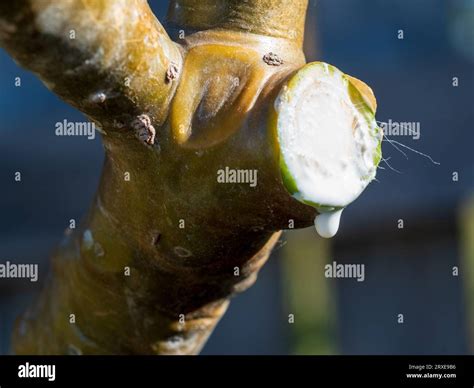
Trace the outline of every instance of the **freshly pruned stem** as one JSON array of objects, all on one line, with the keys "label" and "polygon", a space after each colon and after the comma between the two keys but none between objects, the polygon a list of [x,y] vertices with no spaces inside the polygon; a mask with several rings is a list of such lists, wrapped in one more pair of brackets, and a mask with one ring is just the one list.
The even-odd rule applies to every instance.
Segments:
[{"label": "freshly pruned stem", "polygon": [[[0,3],[0,43],[21,65],[36,73],[50,89],[83,112],[103,128],[106,160],[98,194],[81,228],[69,232],[53,257],[51,276],[40,299],[19,321],[14,338],[14,352],[21,354],[150,354],[195,354],[200,350],[226,308],[231,295],[251,285],[279,237],[279,230],[290,225],[296,228],[311,225],[315,210],[294,200],[282,185],[273,134],[268,128],[269,110],[283,81],[305,63],[301,48],[306,1],[173,1],[170,12],[179,23],[193,27],[208,23],[219,30],[198,33],[179,46],[170,40],[144,0],[18,0]],[[258,172],[258,185],[224,184],[215,179],[218,171],[227,168]],[[180,117],[180,104],[186,107],[186,96],[192,96],[191,119]],[[200,6],[201,2],[212,6],[207,14]],[[170,105],[174,104],[172,120],[168,120]],[[229,113],[236,128],[229,129]]]}]

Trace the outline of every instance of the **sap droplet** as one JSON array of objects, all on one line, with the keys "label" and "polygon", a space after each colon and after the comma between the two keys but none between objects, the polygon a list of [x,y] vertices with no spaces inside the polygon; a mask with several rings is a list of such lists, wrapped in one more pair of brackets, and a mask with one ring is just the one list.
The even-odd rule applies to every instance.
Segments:
[{"label": "sap droplet", "polygon": [[98,92],[93,94],[89,96],[90,101],[96,104],[99,104],[104,103],[107,97],[105,93],[101,92]]},{"label": "sap droplet", "polygon": [[315,217],[315,224],[316,230],[319,235],[324,238],[331,238],[335,236],[339,228],[340,220],[343,209],[328,212],[324,212]]}]

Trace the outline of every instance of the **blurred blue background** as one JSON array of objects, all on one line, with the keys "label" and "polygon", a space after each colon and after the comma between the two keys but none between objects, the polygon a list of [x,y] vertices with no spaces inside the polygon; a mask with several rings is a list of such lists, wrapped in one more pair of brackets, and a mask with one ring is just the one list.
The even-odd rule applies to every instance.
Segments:
[{"label": "blurred blue background", "polygon": [[[474,182],[474,0],[320,0],[310,1],[305,48],[308,60],[323,60],[371,85],[378,99],[378,121],[419,122],[421,139],[415,140],[408,136],[395,136],[391,138],[428,155],[441,164],[404,149],[408,158],[384,141],[384,157],[397,172],[382,162],[376,181],[344,212],[340,233],[330,242],[319,239],[313,230],[285,232],[285,238],[261,272],[256,285],[235,299],[204,350],[203,354],[472,354],[472,329],[474,325],[474,208],[472,198]],[[40,279],[47,270],[49,253],[59,241],[70,219],[80,220],[87,210],[98,184],[103,157],[100,139],[56,137],[53,124],[61,120],[81,121],[82,115],[53,95],[31,74],[19,67],[0,49],[0,263],[6,260],[40,264]],[[28,282],[0,280],[0,354],[9,352],[9,338],[15,316],[22,311],[42,285]],[[366,281],[361,283],[348,279],[325,279],[324,264],[332,262],[366,264]],[[167,1],[150,1],[160,21],[165,21]],[[22,175],[22,182],[15,182],[14,175],[18,170]],[[453,276],[453,267],[459,268],[459,276]],[[21,86],[15,86],[16,76],[21,80]],[[399,314],[403,314],[404,322],[398,323]]]}]

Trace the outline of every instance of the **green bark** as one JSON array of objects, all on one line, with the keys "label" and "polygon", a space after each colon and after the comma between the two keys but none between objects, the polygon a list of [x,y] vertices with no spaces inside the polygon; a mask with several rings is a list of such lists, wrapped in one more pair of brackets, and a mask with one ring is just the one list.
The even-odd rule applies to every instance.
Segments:
[{"label": "green bark", "polygon": [[[293,219],[296,228],[312,225],[316,210],[293,199],[282,184],[274,136],[268,125],[270,108],[284,80],[305,63],[301,47],[306,1],[284,1],[210,2],[216,6],[194,10],[201,1],[173,1],[170,12],[175,22],[195,28],[209,22],[216,30],[200,32],[177,44],[170,40],[144,0],[85,0],[79,1],[20,0],[0,4],[0,43],[20,65],[34,72],[50,89],[96,122],[102,129],[106,159],[98,193],[81,227],[68,234],[53,256],[51,275],[40,298],[19,320],[14,336],[14,352],[22,354],[197,354],[227,307],[230,296],[251,286],[279,237],[279,231]],[[258,171],[258,185],[218,183],[215,175],[225,167]],[[263,60],[268,53],[276,53],[283,63],[273,67]]]}]

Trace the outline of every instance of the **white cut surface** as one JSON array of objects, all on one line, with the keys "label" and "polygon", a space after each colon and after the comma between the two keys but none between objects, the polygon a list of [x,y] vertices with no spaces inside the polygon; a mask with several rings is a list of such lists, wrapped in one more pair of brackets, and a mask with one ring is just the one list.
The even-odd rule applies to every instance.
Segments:
[{"label": "white cut surface", "polygon": [[350,99],[348,81],[340,71],[323,63],[316,63],[307,66],[296,75],[297,79],[291,81],[281,92],[275,103],[278,137],[281,155],[288,169],[289,174],[298,187],[298,192],[293,194],[297,199],[326,207],[342,208],[355,200],[375,176],[376,170],[374,163],[375,154],[380,140],[377,135],[375,118],[371,119],[363,115]]}]

